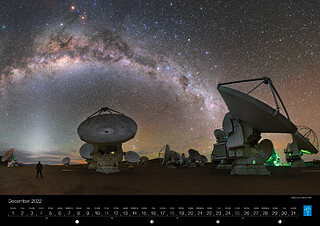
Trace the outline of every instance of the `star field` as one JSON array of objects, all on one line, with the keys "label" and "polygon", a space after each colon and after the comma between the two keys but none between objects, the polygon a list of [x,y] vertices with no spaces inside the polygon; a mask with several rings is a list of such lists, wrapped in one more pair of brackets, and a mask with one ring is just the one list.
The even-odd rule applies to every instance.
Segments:
[{"label": "star field", "polygon": [[[316,133],[320,134],[319,118],[320,110],[317,102],[320,98],[320,70],[319,1],[259,1],[110,1],[94,0],[88,1],[29,1],[4,1],[0,14],[0,151],[15,147],[18,160],[28,162],[41,160],[45,163],[59,163],[63,157],[70,156],[73,161],[81,161],[78,151],[82,143],[76,133],[76,128],[88,116],[103,106],[115,109],[134,119],[138,125],[138,131],[135,138],[124,144],[124,151],[133,150],[150,157],[156,157],[161,147],[168,143],[175,150],[181,153],[193,148],[206,155],[210,156],[215,139],[213,129],[220,128],[227,109],[215,86],[221,82],[266,76],[271,78],[279,92],[294,124],[310,126]],[[277,152],[281,155],[291,137],[280,134],[264,134],[273,140]],[[268,88],[253,92],[256,97],[272,105]],[[253,87],[238,85],[239,90],[246,91]]]}]

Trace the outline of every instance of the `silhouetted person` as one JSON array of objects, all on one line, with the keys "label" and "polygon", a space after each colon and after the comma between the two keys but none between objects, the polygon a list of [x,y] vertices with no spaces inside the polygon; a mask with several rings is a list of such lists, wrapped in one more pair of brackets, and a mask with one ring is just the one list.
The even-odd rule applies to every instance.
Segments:
[{"label": "silhouetted person", "polygon": [[37,179],[40,172],[41,179],[43,177],[42,174],[42,164],[39,162],[41,161],[39,161],[36,166],[37,173],[37,177],[36,175]]}]

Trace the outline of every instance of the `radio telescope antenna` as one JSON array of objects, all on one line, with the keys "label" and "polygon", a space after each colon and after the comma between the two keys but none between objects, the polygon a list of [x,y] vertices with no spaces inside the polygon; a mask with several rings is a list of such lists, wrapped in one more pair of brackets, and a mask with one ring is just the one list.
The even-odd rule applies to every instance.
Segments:
[{"label": "radio telescope antenna", "polygon": [[93,145],[93,154],[92,152],[93,159],[96,163],[96,171],[108,174],[111,173],[115,173],[120,171],[118,165],[122,160],[123,156],[122,143],[131,140],[135,135],[137,131],[137,126],[136,122],[132,119],[117,111],[107,107],[104,107],[97,111],[92,114],[78,126],[77,132],[81,140]]},{"label": "radio telescope antenna", "polygon": [[201,159],[200,164],[201,166],[205,166],[203,165],[208,162],[208,160],[206,156],[202,155],[200,155]]},{"label": "radio telescope antenna", "polygon": [[179,164],[183,167],[188,167],[188,164],[187,159],[184,152],[183,154],[182,152],[180,159],[179,160]]},{"label": "radio telescope antenna", "polygon": [[93,144],[85,143],[80,147],[79,152],[82,158],[86,159],[85,160],[88,164],[88,169],[96,169],[97,167],[97,162],[93,160],[94,145]]},{"label": "radio telescope antenna", "polygon": [[130,168],[134,168],[134,166],[137,166],[140,160],[140,155],[137,153],[133,151],[127,151],[125,155],[124,156],[125,159],[127,163],[129,169]]},{"label": "radio telescope antenna", "polygon": [[311,128],[304,126],[296,126],[298,127],[297,134],[298,138],[296,138],[299,146],[301,150],[304,150],[308,155],[307,151],[312,154],[317,154],[319,150],[319,146],[318,139],[316,134]]},{"label": "radio telescope antenna", "polygon": [[16,160],[14,156],[14,150],[12,147],[10,150],[6,151],[4,155],[1,157],[1,161],[4,162],[8,161],[7,162],[7,167],[14,167],[16,162]]},{"label": "radio telescope antenna", "polygon": [[64,157],[66,158],[62,159],[62,163],[63,165],[68,166],[70,162],[70,158],[68,157]]},{"label": "radio telescope antenna", "polygon": [[[214,149],[212,153],[212,159],[220,161],[219,167],[224,169],[223,164],[233,167],[231,173],[232,174],[270,175],[270,172],[265,168],[264,163],[273,152],[273,143],[269,140],[264,140],[259,143],[261,137],[261,133],[288,133],[293,134],[297,131],[297,127],[290,121],[289,115],[280,96],[277,91],[270,78],[266,77],[262,78],[243,80],[218,84],[217,88],[230,111],[226,114],[223,121],[223,130],[216,130],[215,135],[218,143],[214,144]],[[274,108],[248,94],[251,93],[263,84],[269,85],[276,107]],[[228,87],[225,85],[249,82],[255,82],[259,81],[261,82],[247,93],[247,94]],[[280,104],[285,113],[286,117],[280,113]]]},{"label": "radio telescope antenna", "polygon": [[13,156],[14,149],[13,148],[5,152],[5,154],[1,157],[1,161],[3,162],[8,161],[12,161],[10,160],[14,157]]},{"label": "radio telescope antenna", "polygon": [[298,126],[298,130],[294,133],[292,135],[293,142],[288,144],[286,149],[285,150],[286,158],[287,162],[291,162],[291,167],[305,167],[305,165],[301,157],[304,154],[317,154],[319,150],[319,145],[317,136],[314,131],[310,128],[305,126]]},{"label": "radio telescope antenna", "polygon": [[[180,154],[173,150],[171,150],[169,145],[168,143],[165,147],[165,151],[164,152],[162,161],[162,165],[170,169],[176,169],[176,166],[180,164],[179,162],[180,158]],[[159,157],[161,152],[162,154],[162,148],[159,153]]]},{"label": "radio telescope antenna", "polygon": [[264,159],[264,161],[266,161],[270,158],[273,153],[274,149],[272,141],[268,139],[266,139],[262,140],[258,145],[258,149],[259,148],[258,152]]},{"label": "radio telescope antenna", "polygon": [[191,149],[188,150],[189,156],[189,161],[188,159],[189,165],[189,167],[194,168],[196,167],[196,162],[199,161],[199,163],[202,159],[201,155],[200,154],[197,150]]},{"label": "radio telescope antenna", "polygon": [[[123,143],[133,138],[137,131],[137,125],[135,121],[121,113],[106,107],[107,108],[102,108],[98,111],[89,116],[87,119],[80,124],[77,130],[80,139],[88,143],[93,144],[110,144]],[[110,114],[102,114],[102,112],[106,112],[106,110]]]},{"label": "radio telescope antenna", "polygon": [[164,144],[163,148],[162,146],[158,154],[159,159],[160,157],[161,163],[162,164],[165,153],[166,144],[165,146]]},{"label": "radio telescope antenna", "polygon": [[140,160],[139,162],[142,167],[146,167],[148,163],[149,159],[147,156],[142,156],[141,155]]},{"label": "radio telescope antenna", "polygon": [[84,144],[80,147],[80,148],[79,152],[82,158],[86,159],[87,160],[92,160],[93,158],[92,154],[94,150],[94,146],[92,144],[86,143]]},{"label": "radio telescope antenna", "polygon": [[290,120],[290,119],[289,115],[281,98],[269,77],[261,77],[263,78],[252,79],[235,81],[231,82],[224,83],[220,83],[218,84],[218,88],[219,90],[219,86],[223,86],[225,85],[241,83],[248,82],[261,81],[257,86],[247,93],[248,94],[249,94],[259,87],[260,85],[264,84],[268,84],[272,93],[276,105],[276,109],[278,113],[280,110],[280,108],[277,99],[278,98],[285,112],[288,119]]},{"label": "radio telescope antenna", "polygon": [[[291,163],[291,167],[303,167],[305,166],[301,158],[301,154],[317,154],[319,147],[318,140],[315,133],[309,127],[298,127],[291,122],[289,115],[280,96],[274,86],[270,78],[266,77],[262,78],[243,80],[219,84],[217,88],[225,102],[230,112],[225,115],[223,122],[223,131],[215,134],[218,143],[214,144],[214,149],[212,153],[212,159],[227,163],[232,163],[232,169],[231,174],[241,174],[270,175],[264,165],[265,160],[273,154],[273,143],[269,140],[264,140],[258,143],[261,138],[260,133],[291,133],[293,142],[288,145],[285,151],[287,161]],[[276,109],[249,95],[262,84],[268,84],[275,102]],[[261,81],[257,86],[250,90],[248,94],[226,87],[226,85],[255,81]],[[280,113],[280,108],[279,101],[285,113],[286,117]],[[225,140],[223,132],[225,133]]]}]

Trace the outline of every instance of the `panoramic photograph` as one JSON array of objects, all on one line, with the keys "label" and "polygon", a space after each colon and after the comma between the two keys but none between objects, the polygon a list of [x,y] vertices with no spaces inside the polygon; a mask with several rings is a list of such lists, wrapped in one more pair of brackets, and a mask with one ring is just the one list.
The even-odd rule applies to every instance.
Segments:
[{"label": "panoramic photograph", "polygon": [[197,1],[53,0],[1,1],[0,19],[0,195],[290,195],[320,195],[320,161],[318,137],[320,133],[320,70],[319,1]]}]

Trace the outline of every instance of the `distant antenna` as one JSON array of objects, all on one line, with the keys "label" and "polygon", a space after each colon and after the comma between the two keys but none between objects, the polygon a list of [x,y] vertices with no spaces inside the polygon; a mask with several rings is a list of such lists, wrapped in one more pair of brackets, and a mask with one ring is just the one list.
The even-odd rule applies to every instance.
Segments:
[{"label": "distant antenna", "polygon": [[179,160],[179,164],[183,167],[188,167],[187,163],[187,159],[184,152],[183,154],[182,152],[180,159]]},{"label": "distant antenna", "polygon": [[197,161],[201,161],[202,159],[200,153],[198,151],[193,149],[189,149],[188,152],[190,157],[195,160]]},{"label": "distant antenna", "polygon": [[170,152],[170,150],[171,152],[170,147],[168,143],[166,146],[165,144],[165,149],[164,149],[165,151],[163,155],[163,158],[162,165],[166,165],[167,163],[171,158]]},{"label": "distant antenna", "polygon": [[206,156],[202,155],[200,155],[201,160],[199,161],[201,166],[205,166],[203,165],[208,162],[208,160]]},{"label": "distant antenna", "polygon": [[14,149],[13,148],[9,150],[5,152],[6,153],[2,156],[1,161],[3,162],[8,161],[12,161],[10,160],[14,157],[13,156]]},{"label": "distant antenna", "polygon": [[167,145],[166,145],[162,147],[161,146],[160,152],[159,150],[158,156],[160,160],[160,162],[163,166],[164,161],[165,151]]},{"label": "distant antenna", "polygon": [[318,153],[319,147],[318,139],[315,133],[311,128],[304,126],[298,126],[298,130],[294,133],[292,135],[293,142],[287,145],[287,147],[285,151],[286,157],[287,162],[291,162],[291,167],[305,167],[305,165],[301,158],[302,154],[309,154],[309,155]]},{"label": "distant antenna", "polygon": [[199,163],[202,159],[202,158],[200,154],[197,150],[191,149],[188,150],[189,156],[189,167],[194,168],[196,167],[196,162],[198,161]]},{"label": "distant antenna", "polygon": [[62,164],[66,166],[68,166],[70,162],[70,158],[68,157],[66,157],[62,159]]},{"label": "distant antenna", "polygon": [[180,156],[181,155],[173,150],[171,150],[169,145],[168,143],[165,147],[165,150],[163,158],[162,165],[165,166],[170,169],[176,169],[176,166],[179,165]]},{"label": "distant antenna", "polygon": [[298,126],[298,130],[293,134],[295,142],[296,141],[299,148],[303,153],[308,154],[317,154],[319,150],[319,146],[318,139],[316,134],[311,128],[304,126]]},{"label": "distant antenna", "polygon": [[124,156],[125,159],[127,163],[129,169],[130,168],[134,168],[135,165],[136,167],[139,162],[140,160],[140,155],[137,153],[133,151],[127,151],[125,155]]},{"label": "distant antenna", "polygon": [[146,167],[148,163],[149,159],[147,156],[141,156],[140,159],[140,164],[142,167]]},{"label": "distant antenna", "polygon": [[5,154],[1,157],[1,161],[4,162],[8,161],[7,162],[7,167],[14,167],[16,164],[16,159],[14,157],[14,150],[13,148],[5,152]]}]

